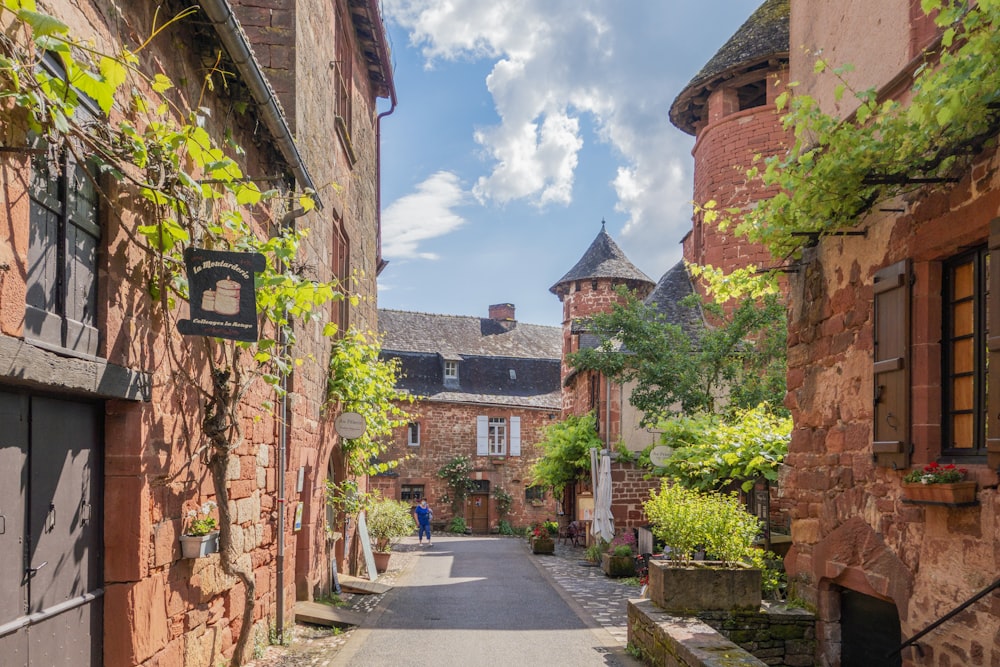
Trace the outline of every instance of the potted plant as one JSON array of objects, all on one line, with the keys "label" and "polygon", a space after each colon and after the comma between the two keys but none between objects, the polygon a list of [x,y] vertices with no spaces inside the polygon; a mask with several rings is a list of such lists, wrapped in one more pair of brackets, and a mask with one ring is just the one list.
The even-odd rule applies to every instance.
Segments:
[{"label": "potted plant", "polygon": [[183,558],[201,558],[218,551],[218,541],[217,520],[211,513],[218,506],[212,501],[207,501],[198,509],[193,509],[188,512],[189,525],[185,533],[180,538],[182,553]]},{"label": "potted plant", "polygon": [[555,541],[554,537],[549,530],[547,524],[555,522],[545,522],[535,523],[532,527],[530,538],[530,542],[533,554],[550,554],[554,553]]},{"label": "potted plant", "polygon": [[374,552],[377,572],[381,573],[387,570],[392,546],[397,543],[405,536],[412,534],[416,527],[412,514],[412,509],[408,503],[384,498],[376,498],[369,503],[366,513],[366,521]]},{"label": "potted plant", "polygon": [[[644,506],[653,533],[663,544],[667,560],[654,560],[649,563],[649,592],[654,603],[671,612],[758,610],[762,601],[761,571],[748,565],[755,560],[754,542],[760,529],[759,520],[746,511],[735,494],[726,495],[686,489],[665,479],[659,492],[654,492]],[[710,560],[695,560],[703,552]]]},{"label": "potted plant", "polygon": [[956,505],[971,504],[976,502],[976,481],[964,479],[968,471],[951,464],[941,465],[936,462],[932,462],[919,469],[910,470],[903,479],[904,502],[931,504]]},{"label": "potted plant", "polygon": [[607,551],[601,553],[601,568],[607,577],[629,577],[635,574],[635,557],[636,538],[633,530],[626,530],[616,536],[611,542]]}]

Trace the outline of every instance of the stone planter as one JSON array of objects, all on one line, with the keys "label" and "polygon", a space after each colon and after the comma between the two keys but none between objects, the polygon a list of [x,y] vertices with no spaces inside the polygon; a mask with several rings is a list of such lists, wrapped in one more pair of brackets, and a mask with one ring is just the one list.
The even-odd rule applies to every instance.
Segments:
[{"label": "stone planter", "polygon": [[215,531],[203,536],[183,535],[180,536],[182,555],[183,558],[200,558],[205,557],[210,554],[218,552],[218,540],[219,532]]},{"label": "stone planter", "polygon": [[732,567],[710,561],[697,561],[683,565],[669,561],[652,560],[649,564],[649,589],[650,599],[668,612],[681,613],[692,613],[702,611],[758,611],[762,603],[761,585],[761,571],[747,567]]},{"label": "stone planter", "polygon": [[904,502],[924,504],[955,505],[968,505],[976,503],[976,481],[962,481],[961,482],[928,484],[918,483],[903,483]]},{"label": "stone planter", "polygon": [[376,568],[376,573],[383,573],[387,571],[389,564],[391,552],[373,551],[373,558]]},{"label": "stone planter", "polygon": [[531,541],[532,551],[536,554],[550,554],[554,553],[555,544],[555,540],[550,537],[541,536],[543,537],[536,537]]},{"label": "stone planter", "polygon": [[635,560],[633,556],[615,556],[606,552],[602,554],[601,563],[602,570],[607,577],[630,577],[635,575]]}]

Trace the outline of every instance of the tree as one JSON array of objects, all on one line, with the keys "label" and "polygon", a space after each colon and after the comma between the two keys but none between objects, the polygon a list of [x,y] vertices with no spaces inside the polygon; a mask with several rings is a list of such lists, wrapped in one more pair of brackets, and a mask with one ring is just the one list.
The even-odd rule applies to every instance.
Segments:
[{"label": "tree", "polygon": [[604,446],[597,433],[593,412],[578,416],[571,415],[560,421],[552,424],[547,427],[539,446],[544,453],[532,466],[530,473],[531,485],[551,488],[556,498],[561,498],[565,487],[574,484],[588,475],[591,467],[590,449],[600,449]]},{"label": "tree", "polygon": [[666,320],[656,306],[645,303],[626,290],[620,289],[625,302],[615,305],[610,312],[596,314],[589,322],[590,330],[601,340],[598,348],[581,350],[569,356],[569,363],[579,369],[597,370],[619,383],[636,382],[630,398],[631,404],[642,412],[644,425],[654,425],[664,417],[701,412],[716,413],[753,407],[763,402],[782,406],[785,392],[785,311],[777,293],[762,294],[756,299],[743,299],[729,314],[715,302],[700,303],[697,296],[691,295],[681,303],[688,308],[703,308],[717,325],[702,324],[687,330],[680,325]]}]

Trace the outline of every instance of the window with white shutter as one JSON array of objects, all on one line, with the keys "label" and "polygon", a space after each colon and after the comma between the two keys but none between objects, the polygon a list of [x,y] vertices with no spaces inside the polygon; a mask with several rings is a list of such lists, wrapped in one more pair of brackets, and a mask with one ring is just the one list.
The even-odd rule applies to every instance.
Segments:
[{"label": "window with white shutter", "polygon": [[520,417],[511,417],[510,422],[510,456],[521,456]]}]

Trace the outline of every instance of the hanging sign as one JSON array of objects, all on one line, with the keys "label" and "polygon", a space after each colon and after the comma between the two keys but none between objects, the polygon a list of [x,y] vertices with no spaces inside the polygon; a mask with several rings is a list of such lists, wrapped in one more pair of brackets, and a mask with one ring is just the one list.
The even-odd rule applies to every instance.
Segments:
[{"label": "hanging sign", "polygon": [[663,445],[658,445],[651,450],[650,455],[650,460],[653,465],[661,468],[673,453],[673,448]]},{"label": "hanging sign", "polygon": [[255,295],[254,274],[265,270],[265,257],[258,253],[215,251],[188,247],[184,253],[189,285],[189,300],[191,320],[178,320],[178,330],[185,335],[198,335],[252,342],[256,342],[258,338],[258,328]]},{"label": "hanging sign", "polygon": [[354,439],[359,438],[365,433],[367,425],[365,417],[359,413],[355,412],[343,412],[335,419],[334,426],[337,434],[346,439]]}]

